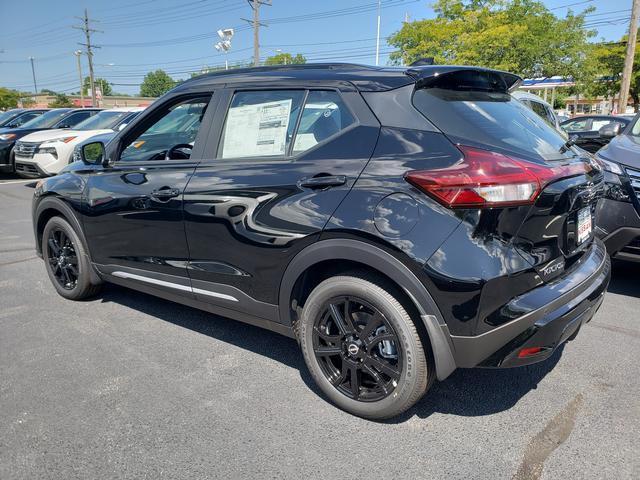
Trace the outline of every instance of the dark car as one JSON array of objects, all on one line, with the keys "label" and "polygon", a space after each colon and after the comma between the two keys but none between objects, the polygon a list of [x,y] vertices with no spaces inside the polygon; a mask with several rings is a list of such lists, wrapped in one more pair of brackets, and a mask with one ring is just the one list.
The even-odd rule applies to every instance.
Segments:
[{"label": "dark car", "polygon": [[4,128],[0,129],[0,172],[5,173],[10,173],[15,171],[15,158],[13,149],[17,140],[33,132],[49,129],[60,128],[71,128],[86,119],[100,111],[102,109],[87,108],[83,109],[63,108],[49,110],[33,119],[23,124],[18,128]]},{"label": "dark car", "polygon": [[0,114],[0,128],[19,128],[25,123],[39,116],[50,109],[31,109],[17,108],[6,111]]},{"label": "dark car", "polygon": [[603,243],[592,235],[592,215],[604,185],[600,164],[569,144],[558,132],[508,93],[522,80],[514,74],[472,67],[425,66],[396,69],[344,64],[318,64],[233,70],[190,79],[154,103],[105,146],[98,141],[84,145],[81,158],[57,176],[39,181],[34,193],[33,218],[37,248],[56,291],[65,298],[81,299],[95,294],[104,280],[266,328],[297,339],[309,369],[320,389],[341,408],[367,418],[385,418],[399,414],[419,400],[435,379],[443,380],[459,367],[512,367],[542,361],[590,320],[601,304],[610,276],[610,263]]},{"label": "dark car", "polygon": [[[597,212],[597,233],[604,241],[611,256],[618,259],[634,261],[640,261],[640,116],[636,116],[623,132],[614,137],[608,145],[599,150],[596,156],[605,167],[606,193],[605,197],[599,201]],[[617,127],[612,127],[610,134],[614,136],[617,132]]]},{"label": "dark car", "polygon": [[621,131],[630,123],[630,119],[618,116],[598,115],[583,116],[576,117],[561,123],[561,128],[566,131],[572,141],[579,147],[592,153],[596,152],[610,141],[613,137],[612,133],[617,128]]}]

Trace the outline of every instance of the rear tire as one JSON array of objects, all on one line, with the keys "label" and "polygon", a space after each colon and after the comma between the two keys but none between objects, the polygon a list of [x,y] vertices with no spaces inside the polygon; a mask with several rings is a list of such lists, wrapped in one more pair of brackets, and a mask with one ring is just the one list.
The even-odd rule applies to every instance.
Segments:
[{"label": "rear tire", "polygon": [[353,276],[339,276],[330,278],[320,283],[310,294],[304,306],[299,323],[299,338],[305,361],[316,383],[326,396],[340,408],[360,417],[379,420],[395,416],[409,409],[424,395],[431,383],[432,371],[415,325],[404,307],[390,292],[394,292],[394,287],[372,276],[358,274]]},{"label": "rear tire", "polygon": [[77,234],[68,222],[61,217],[52,217],[44,227],[42,239],[42,251],[48,276],[57,292],[65,298],[73,300],[81,300],[95,295],[100,289],[100,285],[91,284],[91,267],[85,247]]}]

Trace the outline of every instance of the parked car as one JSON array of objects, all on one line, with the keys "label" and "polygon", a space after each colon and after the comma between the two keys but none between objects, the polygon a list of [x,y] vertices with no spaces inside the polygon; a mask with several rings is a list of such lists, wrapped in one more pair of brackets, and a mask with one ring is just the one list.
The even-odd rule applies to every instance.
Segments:
[{"label": "parked car", "polygon": [[398,415],[419,400],[435,379],[443,380],[459,367],[512,367],[541,361],[577,332],[598,310],[609,282],[610,264],[604,245],[592,234],[592,216],[604,186],[602,168],[592,157],[566,143],[566,138],[508,93],[521,79],[513,74],[473,67],[424,66],[395,69],[339,63],[232,70],[190,79],[159,99],[106,145],[91,141],[82,147],[82,162],[71,163],[56,177],[39,180],[34,192],[33,219],[36,244],[54,288],[65,298],[79,300],[96,294],[102,282],[111,282],[265,328],[298,339],[310,373],[329,400],[353,414],[376,419]]},{"label": "parked car", "polygon": [[613,137],[610,142],[596,153],[596,157],[603,164],[606,171],[605,177],[606,183],[606,196],[599,201],[597,212],[597,233],[604,241],[611,256],[617,259],[635,261],[640,261],[640,116],[636,116],[632,122],[620,134],[620,123],[612,123],[603,127],[603,135]]},{"label": "parked car", "polygon": [[585,116],[576,117],[561,123],[561,128],[566,131],[572,141],[581,148],[590,152],[595,153],[612,139],[610,126],[617,124],[622,131],[632,120],[619,116],[599,115],[589,115]]},{"label": "parked car", "polygon": [[32,109],[16,108],[0,113],[0,128],[17,128],[21,126],[25,123],[37,117],[49,109]]},{"label": "parked car", "polygon": [[55,175],[65,166],[71,162],[74,149],[78,143],[97,134],[114,131],[122,128],[144,109],[143,107],[121,107],[101,111],[95,115],[79,123],[72,129],[54,129],[37,132],[27,135],[15,143],[15,160],[16,170],[22,177],[37,177]]},{"label": "parked car", "polygon": [[537,95],[522,91],[516,90],[511,94],[516,98],[534,111],[539,116],[557,130],[561,130],[559,121],[554,111],[552,106]]},{"label": "parked car", "polygon": [[0,129],[0,172],[5,173],[10,173],[15,171],[15,154],[14,150],[15,142],[25,136],[34,132],[42,130],[58,128],[71,128],[102,110],[90,108],[84,109],[61,108],[50,110],[25,123],[18,128],[4,128]]}]

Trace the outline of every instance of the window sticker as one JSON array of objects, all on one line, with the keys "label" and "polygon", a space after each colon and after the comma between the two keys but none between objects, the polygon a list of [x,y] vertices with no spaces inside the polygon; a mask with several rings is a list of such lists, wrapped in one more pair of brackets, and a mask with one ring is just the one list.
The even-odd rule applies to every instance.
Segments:
[{"label": "window sticker", "polygon": [[252,156],[263,156],[284,155],[286,151],[287,133],[292,105],[292,99],[286,99],[277,101],[234,107],[230,108],[227,117],[223,145],[223,158],[228,158]]}]

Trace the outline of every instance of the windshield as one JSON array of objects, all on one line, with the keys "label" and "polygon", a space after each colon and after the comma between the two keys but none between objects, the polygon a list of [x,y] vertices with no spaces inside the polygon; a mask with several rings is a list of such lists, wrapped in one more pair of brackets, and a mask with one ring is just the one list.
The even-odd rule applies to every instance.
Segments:
[{"label": "windshield", "polygon": [[635,136],[640,136],[640,115],[638,115],[633,122],[633,126],[629,129],[627,130],[628,134]]},{"label": "windshield", "polygon": [[569,158],[576,155],[571,151],[562,147],[567,140],[557,131],[530,109],[507,93],[495,91],[457,90],[438,88],[428,88],[416,91],[413,101],[416,108],[456,143],[466,143],[485,148],[493,148],[525,158],[537,160],[556,160]]},{"label": "windshield", "polygon": [[57,122],[68,114],[72,109],[56,109],[44,113],[38,117],[30,121],[23,124],[21,128],[29,129],[32,128],[48,128],[54,126]]},{"label": "windshield", "polygon": [[121,120],[128,116],[132,112],[124,111],[103,111],[85,120],[76,125],[73,129],[80,130],[87,130],[110,129],[117,125]]}]

